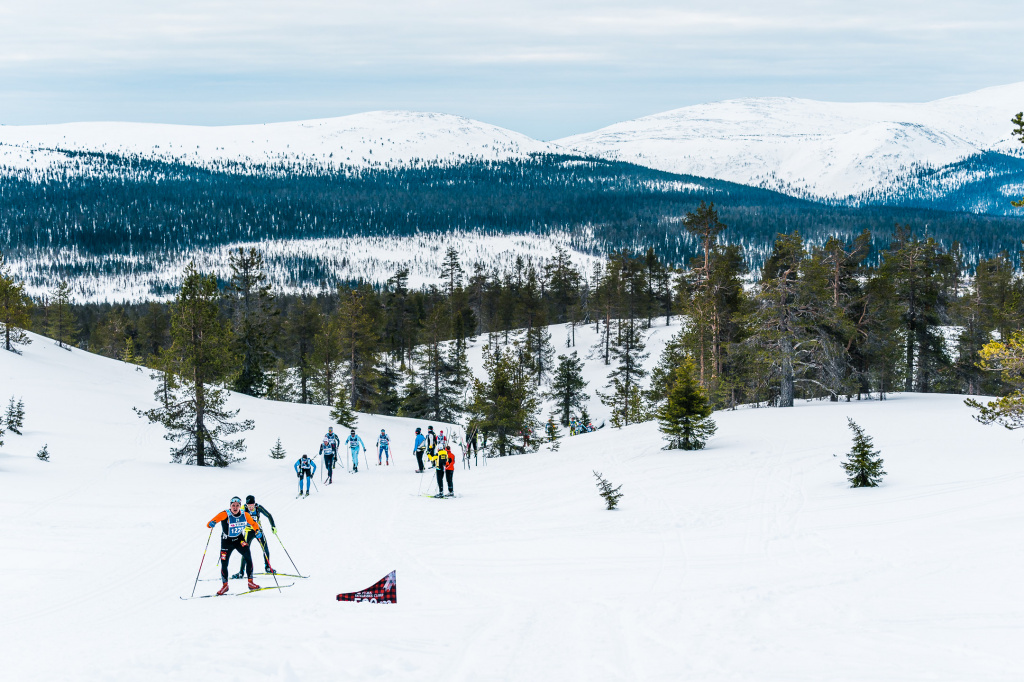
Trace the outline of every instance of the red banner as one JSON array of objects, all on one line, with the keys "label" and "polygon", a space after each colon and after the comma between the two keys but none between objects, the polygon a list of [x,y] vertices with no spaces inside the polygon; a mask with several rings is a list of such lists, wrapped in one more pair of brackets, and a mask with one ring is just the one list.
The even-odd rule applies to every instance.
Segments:
[{"label": "red banner", "polygon": [[337,594],[337,601],[365,602],[389,604],[397,603],[397,594],[396,571],[393,571],[373,585],[361,591]]}]

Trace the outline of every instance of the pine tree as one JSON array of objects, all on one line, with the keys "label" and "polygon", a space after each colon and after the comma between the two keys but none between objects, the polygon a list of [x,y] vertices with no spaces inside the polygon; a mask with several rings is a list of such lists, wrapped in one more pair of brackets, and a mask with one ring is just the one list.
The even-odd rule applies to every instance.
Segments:
[{"label": "pine tree", "polygon": [[549,442],[555,442],[561,435],[558,424],[555,420],[553,415],[548,417],[548,419],[545,425],[545,434]]},{"label": "pine tree", "polygon": [[608,376],[607,393],[597,392],[602,402],[611,409],[611,424],[617,428],[646,420],[648,413],[640,381],[647,373],[641,364],[649,354],[645,352],[646,344],[639,319],[627,318],[618,322],[618,332],[611,347],[612,356],[616,361],[616,367]]},{"label": "pine tree", "polygon": [[67,281],[61,281],[54,293],[48,312],[48,333],[57,343],[60,348],[71,350],[69,344],[72,337],[76,335],[78,331],[71,305],[71,289]]},{"label": "pine tree", "polygon": [[619,500],[624,494],[620,492],[622,485],[613,488],[611,483],[603,478],[602,474],[594,469],[593,473],[597,481],[597,486],[599,491],[599,495],[605,500],[607,510],[614,510],[617,506]]},{"label": "pine tree", "polygon": [[378,352],[381,345],[381,338],[377,331],[378,325],[367,301],[372,297],[367,292],[351,290],[341,290],[338,314],[340,357],[348,383],[347,390],[350,408],[354,410],[369,411],[378,404],[380,376],[377,368],[379,359]]},{"label": "pine tree", "polygon": [[556,402],[560,423],[564,426],[568,426],[574,409],[582,408],[587,402],[588,398],[584,391],[587,385],[582,376],[583,363],[575,351],[568,355],[559,355],[557,364],[550,388],[545,397]]},{"label": "pine tree", "polygon": [[6,429],[15,434],[22,435],[21,429],[24,423],[24,403],[20,398],[16,404],[13,395],[10,399],[3,422]]},{"label": "pine tree", "polygon": [[854,435],[852,448],[847,454],[847,460],[841,464],[847,475],[852,487],[876,487],[886,473],[882,468],[883,462],[878,451],[872,450],[873,446],[872,438],[866,435],[861,427],[855,423],[852,419],[848,418],[848,424]]},{"label": "pine tree", "polygon": [[44,446],[37,452],[36,456],[40,461],[49,462],[50,460],[50,454],[48,450],[48,445],[44,443]]},{"label": "pine tree", "polygon": [[311,382],[317,402],[331,406],[338,403],[343,359],[342,340],[342,322],[337,314],[333,314],[324,324],[314,338],[312,352],[310,356]]},{"label": "pine tree", "polygon": [[495,435],[491,446],[497,450],[500,457],[524,451],[526,446],[516,445],[517,437],[536,429],[539,402],[533,390],[531,378],[516,361],[511,350],[493,349],[488,345],[483,350],[486,381],[475,379],[472,398],[469,408],[471,421],[477,424],[482,432]]},{"label": "pine tree", "polygon": [[967,399],[964,404],[979,411],[974,417],[979,423],[986,424],[997,423],[1010,430],[1024,428],[1024,332],[1015,332],[1007,339],[1000,341],[991,341],[981,349],[979,366],[982,370],[999,373],[1003,381],[1014,389],[1007,394],[987,403],[982,403],[974,399]]},{"label": "pine tree", "polygon": [[337,424],[349,428],[355,428],[357,421],[357,417],[354,411],[349,407],[350,402],[345,395],[339,395],[330,413],[330,418]]},{"label": "pine tree", "polygon": [[431,415],[430,398],[422,384],[413,374],[409,373],[402,389],[402,397],[398,412],[398,416],[414,418],[427,418]]},{"label": "pine tree", "polygon": [[271,450],[269,454],[269,457],[276,460],[284,459],[286,456],[286,452],[282,445],[280,438],[278,438],[275,445]]},{"label": "pine tree", "polygon": [[315,402],[313,386],[317,368],[315,353],[316,339],[320,333],[324,322],[317,300],[303,297],[297,301],[285,327],[285,335],[291,348],[291,362],[296,369],[297,378],[298,402],[306,404]]},{"label": "pine tree", "polygon": [[702,448],[718,428],[711,418],[712,408],[705,391],[697,379],[695,363],[691,358],[687,358],[675,371],[675,380],[668,394],[667,401],[658,414],[660,429],[666,436],[669,444],[667,449],[697,450]]},{"label": "pine tree", "polygon": [[290,402],[294,400],[295,392],[291,375],[283,360],[278,359],[272,371],[265,375],[265,391],[263,397],[269,400],[284,402]]},{"label": "pine tree", "polygon": [[456,377],[458,370],[453,360],[458,361],[446,346],[446,336],[449,328],[445,306],[437,305],[432,311],[425,322],[422,334],[422,343],[415,351],[414,358],[419,366],[418,376],[423,389],[428,397],[429,412],[427,416],[433,420],[451,422],[456,420],[461,409],[461,389]]},{"label": "pine tree", "polygon": [[125,363],[138,365],[142,363],[136,353],[134,339],[130,336],[125,337],[124,349],[121,354],[120,359]]},{"label": "pine tree", "polygon": [[248,250],[237,248],[229,251],[229,262],[231,274],[227,290],[233,311],[234,351],[240,359],[240,366],[233,382],[233,390],[248,395],[257,396],[264,395],[266,374],[273,361],[270,345],[273,337],[271,330],[273,296],[268,285],[263,256],[254,247]]},{"label": "pine tree", "polygon": [[24,292],[24,285],[16,281],[4,264],[4,257],[0,252],[0,335],[3,339],[4,349],[8,351],[17,352],[17,346],[30,344],[30,340],[25,331],[30,325],[31,300]]},{"label": "pine tree", "polygon": [[172,345],[165,366],[174,368],[179,386],[171,389],[166,379],[161,380],[157,392],[158,401],[167,388],[166,401],[149,410],[135,410],[138,414],[167,429],[166,440],[183,443],[171,451],[172,461],[186,464],[226,466],[233,461],[239,461],[235,454],[245,450],[244,439],[228,440],[232,435],[255,428],[251,420],[234,421],[239,411],[226,409],[227,392],[217,387],[235,368],[236,359],[231,350],[231,338],[228,326],[220,315],[216,276],[199,274],[192,262],[185,269],[182,287],[172,306],[171,327]]}]

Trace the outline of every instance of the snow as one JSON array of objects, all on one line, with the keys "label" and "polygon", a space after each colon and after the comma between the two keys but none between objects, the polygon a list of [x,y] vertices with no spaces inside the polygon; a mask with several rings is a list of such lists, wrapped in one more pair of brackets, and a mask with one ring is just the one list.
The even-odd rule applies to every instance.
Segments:
[{"label": "snow", "polygon": [[[254,248],[264,255],[269,285],[285,293],[333,292],[338,284],[359,280],[382,285],[402,268],[409,269],[408,288],[442,284],[441,265],[449,247],[455,247],[467,276],[471,276],[475,263],[482,263],[487,271],[509,272],[519,257],[540,267],[555,255],[557,246],[565,249],[578,269],[588,273],[601,258],[575,248],[572,234],[554,230],[544,234],[489,234],[478,231],[454,230],[445,232],[397,236],[369,235],[337,238],[270,240],[232,243],[209,248],[186,250],[154,262],[152,255],[135,253],[85,254],[75,248],[56,250],[42,255],[38,252],[6,261],[31,296],[49,296],[54,278],[53,269],[83,272],[71,282],[75,302],[136,302],[170,297],[165,292],[179,290],[186,265],[193,260],[201,272],[214,273],[224,280],[230,279],[229,251]],[[297,278],[296,271],[327,273],[319,288]]]},{"label": "snow", "polygon": [[[1022,438],[1016,433],[975,423],[961,396],[895,394],[885,401],[802,403],[791,409],[746,409],[715,414],[720,429],[703,452],[667,452],[653,423],[565,439],[560,450],[498,460],[454,475],[459,500],[421,498],[411,455],[411,420],[361,416],[363,438],[386,425],[400,465],[344,474],[305,500],[294,500],[293,459],[316,446],[328,423],[327,408],[232,398],[257,424],[246,461],[222,470],[170,465],[160,431],[131,413],[151,400],[152,381],[132,367],[36,338],[21,356],[0,352],[0,399],[23,395],[27,411],[25,436],[8,434],[0,455],[0,518],[4,520],[1,636],[5,679],[122,680],[680,680],[1017,680],[1024,591],[1018,572],[1024,556]],[[235,495],[252,494],[273,513],[288,551],[310,578],[284,591],[186,602],[203,550],[205,523]],[[889,475],[878,489],[849,490],[837,458],[850,447],[846,416],[856,418],[882,452]],[[396,568],[398,605],[338,603],[335,594],[368,586]],[[591,472],[596,469],[626,493],[617,512],[604,511]],[[278,463],[265,455],[279,435],[290,457]],[[213,578],[216,550],[210,548],[202,575]],[[272,559],[280,569],[289,563],[271,538]],[[53,460],[42,464],[33,455],[46,442]],[[197,593],[211,593],[218,583],[200,581]]]},{"label": "snow", "polygon": [[776,97],[738,99],[691,106],[619,123],[594,131],[553,141],[557,145],[584,153],[631,162],[670,172],[716,178],[820,198],[843,198],[889,187],[919,166],[941,167],[983,151],[1018,152],[1019,144],[1011,135],[1010,119],[1024,103],[1024,81],[924,103],[850,103]]}]

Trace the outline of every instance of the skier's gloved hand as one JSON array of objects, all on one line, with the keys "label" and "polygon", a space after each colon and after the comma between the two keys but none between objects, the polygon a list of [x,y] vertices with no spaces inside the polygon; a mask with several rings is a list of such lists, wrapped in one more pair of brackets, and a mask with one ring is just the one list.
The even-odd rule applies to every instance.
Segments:
[{"label": "skier's gloved hand", "polygon": [[255,536],[258,539],[262,539],[263,535],[262,531],[258,531]]},{"label": "skier's gloved hand", "polygon": [[213,529],[215,525],[215,521],[210,521],[207,525],[209,526],[207,527]]},{"label": "skier's gloved hand", "polygon": [[272,527],[272,532],[276,535],[277,533],[276,526]]}]

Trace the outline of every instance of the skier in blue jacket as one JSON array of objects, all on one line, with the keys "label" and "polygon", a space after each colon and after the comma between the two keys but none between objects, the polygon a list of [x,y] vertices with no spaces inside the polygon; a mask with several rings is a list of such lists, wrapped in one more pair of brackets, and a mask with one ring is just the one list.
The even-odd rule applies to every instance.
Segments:
[{"label": "skier in blue jacket", "polygon": [[383,455],[388,466],[390,462],[389,449],[389,438],[383,428],[377,440],[378,454],[378,465],[381,465],[381,458]]},{"label": "skier in blue jacket", "polygon": [[303,496],[302,483],[305,477],[306,483],[305,497],[308,497],[310,484],[316,469],[316,465],[312,458],[304,453],[301,458],[297,460],[294,466],[296,472],[299,479],[299,496]]},{"label": "skier in blue jacket", "polygon": [[424,470],[423,459],[423,455],[426,449],[426,440],[425,436],[421,434],[421,430],[418,426],[415,430],[414,454],[417,460],[418,466],[417,473],[422,473]]},{"label": "skier in blue jacket", "polygon": [[361,447],[364,453],[367,451],[364,443],[358,435],[356,435],[355,429],[351,429],[350,434],[344,443],[349,446],[353,467],[353,472],[358,472],[358,460],[359,448]]}]

